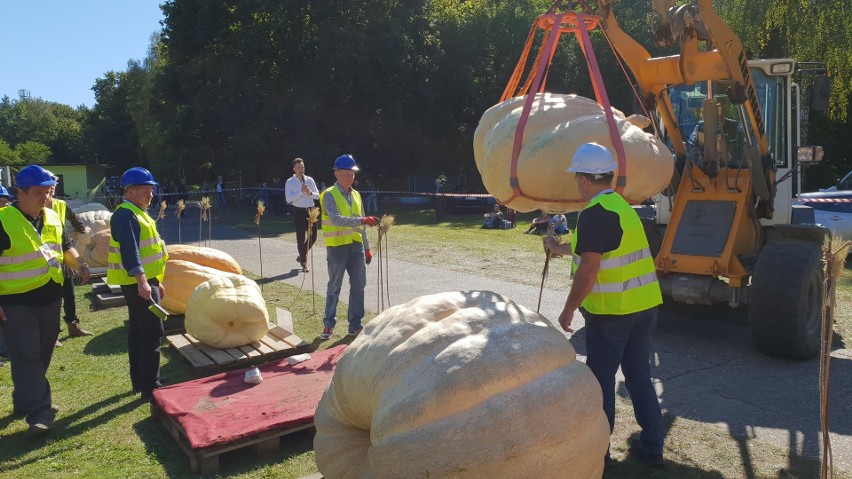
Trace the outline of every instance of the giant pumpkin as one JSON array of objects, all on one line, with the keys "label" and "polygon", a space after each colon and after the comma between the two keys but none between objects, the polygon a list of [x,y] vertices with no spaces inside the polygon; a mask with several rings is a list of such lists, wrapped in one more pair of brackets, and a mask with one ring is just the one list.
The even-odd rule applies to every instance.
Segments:
[{"label": "giant pumpkin", "polygon": [[609,425],[602,408],[600,385],[585,364],[579,361],[569,341],[547,319],[493,292],[469,291],[429,295],[389,309],[371,321],[343,354],[316,411],[314,448],[317,466],[326,479],[361,478],[601,478],[609,439]]},{"label": "giant pumpkin", "polygon": [[[526,195],[514,198],[510,182],[512,157],[515,135],[526,96],[516,97],[497,104],[484,113],[474,135],[474,158],[486,189],[501,203],[518,211],[525,212],[541,209],[551,213],[564,213],[582,209],[586,203],[580,196],[572,174],[567,172],[576,149],[584,143],[595,142],[607,147],[615,154],[603,108],[597,102],[577,95],[546,94],[537,94],[527,121],[517,165],[517,175],[521,191]],[[613,109],[619,135],[625,149],[627,182],[622,195],[630,202],[639,203],[661,192],[669,183],[674,171],[673,155],[659,139],[628,121],[620,111]]]},{"label": "giant pumpkin", "polygon": [[167,245],[168,254],[170,259],[189,261],[198,264],[223,271],[242,274],[241,268],[234,258],[222,251],[212,248],[180,244]]},{"label": "giant pumpkin", "polygon": [[190,297],[197,286],[213,277],[224,276],[234,276],[234,274],[221,271],[216,269],[193,263],[188,261],[169,259],[166,264],[163,285],[165,289],[165,295],[162,300],[161,305],[171,313],[176,314],[186,314]]},{"label": "giant pumpkin", "polygon": [[267,334],[269,321],[267,309],[259,287],[255,282],[243,276],[233,274],[225,276],[214,277],[199,285],[193,292],[186,312],[185,325],[187,332],[200,341],[211,346],[219,348],[234,348],[258,341]]},{"label": "giant pumpkin", "polygon": [[110,236],[111,232],[109,228],[97,232],[91,235],[90,239],[81,249],[77,249],[78,252],[89,265],[96,267],[106,267],[108,264],[108,259]]}]

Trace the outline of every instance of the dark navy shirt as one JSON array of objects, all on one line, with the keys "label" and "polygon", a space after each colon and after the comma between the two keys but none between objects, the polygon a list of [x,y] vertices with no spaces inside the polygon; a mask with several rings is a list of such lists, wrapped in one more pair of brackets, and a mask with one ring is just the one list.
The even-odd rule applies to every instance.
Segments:
[{"label": "dark navy shirt", "polygon": [[123,268],[127,271],[130,276],[135,276],[143,271],[139,250],[141,227],[137,218],[134,212],[125,208],[118,208],[113,214],[110,220],[111,235],[120,244],[121,260]]}]

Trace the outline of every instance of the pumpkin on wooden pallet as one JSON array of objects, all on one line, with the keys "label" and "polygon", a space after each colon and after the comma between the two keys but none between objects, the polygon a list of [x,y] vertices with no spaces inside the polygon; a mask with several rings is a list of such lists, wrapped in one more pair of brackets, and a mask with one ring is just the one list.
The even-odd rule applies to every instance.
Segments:
[{"label": "pumpkin on wooden pallet", "polygon": [[188,303],[193,292],[198,285],[214,277],[225,276],[235,276],[234,274],[194,263],[189,261],[169,259],[166,264],[163,285],[166,293],[160,305],[173,314],[187,314]]},{"label": "pumpkin on wooden pallet", "polygon": [[269,320],[266,304],[259,287],[255,282],[243,276],[233,275],[214,277],[196,287],[189,301],[185,321],[185,327],[188,333],[205,344],[222,349],[238,347],[258,341],[267,335]]},{"label": "pumpkin on wooden pallet", "polygon": [[601,478],[609,442],[609,425],[603,410],[600,385],[588,367],[577,359],[569,340],[545,318],[491,291],[468,291],[429,295],[388,309],[371,321],[340,358],[333,376],[315,412],[315,458],[320,472],[327,478],[385,477],[476,478],[522,477],[535,478]]},{"label": "pumpkin on wooden pallet", "polygon": [[108,264],[109,245],[111,232],[108,228],[92,234],[90,239],[84,247],[77,251],[90,266],[99,267],[106,267]]},{"label": "pumpkin on wooden pallet", "polygon": [[234,258],[228,254],[220,250],[212,248],[197,246],[178,244],[173,245],[168,245],[167,249],[170,259],[189,261],[198,264],[231,273],[242,274],[241,268]]}]

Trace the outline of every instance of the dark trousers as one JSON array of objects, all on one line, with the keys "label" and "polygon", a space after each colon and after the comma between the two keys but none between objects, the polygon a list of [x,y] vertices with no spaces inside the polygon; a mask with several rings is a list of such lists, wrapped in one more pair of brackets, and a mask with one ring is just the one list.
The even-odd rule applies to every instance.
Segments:
[{"label": "dark trousers", "polygon": [[[164,335],[164,329],[162,321],[158,317],[148,310],[150,303],[139,296],[136,284],[121,286],[123,294],[127,303],[129,315],[128,334],[128,353],[130,369],[130,377],[133,390],[144,393],[150,393],[159,379],[159,371],[161,351],[161,342]],[[152,300],[158,304],[160,303],[159,281],[149,278],[148,282],[152,290]]]},{"label": "dark trousers", "polygon": [[76,312],[76,303],[74,283],[73,277],[65,277],[62,288],[63,294],[64,321],[67,323],[79,322]]},{"label": "dark trousers", "polygon": [[1,323],[11,365],[11,375],[13,383],[13,410],[18,413],[25,414],[27,423],[31,425],[40,420],[54,421],[56,415],[51,409],[52,402],[50,385],[46,377],[46,373],[51,361],[59,330],[61,302],[57,299],[45,305],[37,307],[23,306],[3,306],[7,320]]},{"label": "dark trousers", "polygon": [[587,364],[601,385],[603,396],[603,407],[612,431],[614,427],[615,413],[615,375],[620,365],[625,378],[625,384],[633,404],[635,418],[642,430],[640,437],[643,448],[652,453],[661,454],[663,450],[663,436],[661,411],[650,371],[651,334],[657,323],[658,312],[656,307],[645,311],[627,315],[596,315],[583,310],[582,313],[586,321],[586,332]]},{"label": "dark trousers", "polygon": [[317,221],[312,226],[310,244],[307,244],[306,239],[306,235],[308,224],[308,209],[293,206],[293,216],[296,232],[298,253],[300,258],[305,262],[307,262],[307,253],[316,241],[317,237]]}]

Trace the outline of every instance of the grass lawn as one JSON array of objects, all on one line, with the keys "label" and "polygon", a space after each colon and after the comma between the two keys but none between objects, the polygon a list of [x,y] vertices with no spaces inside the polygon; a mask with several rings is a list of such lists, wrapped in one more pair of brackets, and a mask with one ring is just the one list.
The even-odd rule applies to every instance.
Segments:
[{"label": "grass lawn", "polygon": [[[62,332],[63,347],[56,350],[49,372],[55,404],[60,405],[56,429],[45,439],[26,438],[24,421],[11,417],[11,380],[8,364],[0,370],[0,478],[163,478],[196,477],[189,469],[189,461],[163,427],[150,418],[148,405],[130,393],[126,354],[125,307],[87,312],[87,305],[91,304],[90,287],[77,288],[78,307],[82,307],[83,326],[96,334],[92,337],[68,339]],[[627,439],[638,432],[628,398],[617,396],[618,420],[612,440],[615,463],[608,469],[607,478],[792,478],[817,477],[818,462],[790,457],[788,449],[748,438],[734,438],[718,427],[692,420],[666,416],[670,424],[666,447],[667,466],[653,471],[627,457]],[[483,230],[478,227],[480,215],[449,216],[445,222],[437,223],[429,210],[398,209],[396,224],[389,235],[389,253],[392,257],[430,264],[439,262],[451,270],[483,274],[538,285],[544,260],[539,237],[521,234],[535,214],[521,215],[517,228],[510,230]],[[221,457],[221,478],[299,478],[315,472],[311,432],[305,431],[283,438],[281,452],[260,462],[247,449],[228,453]],[[314,337],[316,320],[312,315],[312,296],[283,283],[266,283],[263,290],[273,319],[275,307],[292,307],[296,334],[308,339]],[[843,339],[852,336],[852,272],[845,270],[839,286],[837,331]],[[191,368],[172,350],[165,346],[161,370],[171,384],[192,379]],[[265,216],[262,231],[270,235],[292,235],[291,217]],[[550,278],[549,287],[567,288],[568,260],[562,258],[551,265],[551,275],[565,275],[565,279]],[[231,213],[224,221],[254,230],[248,208]],[[317,344],[320,349],[344,340],[345,328],[341,328],[330,341]],[[316,297],[317,311],[323,311],[324,298]]]}]

